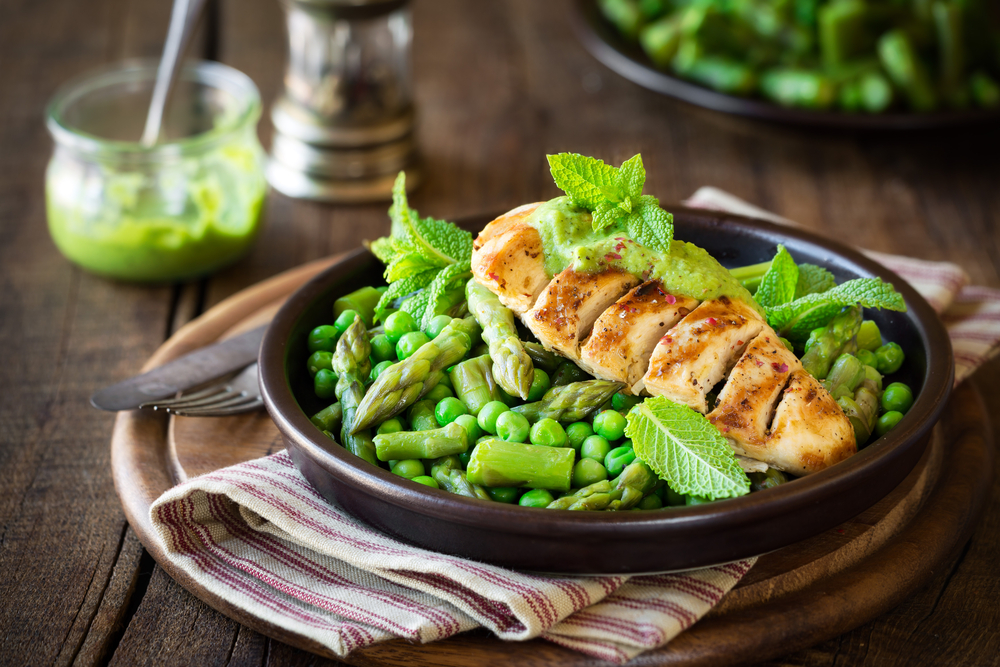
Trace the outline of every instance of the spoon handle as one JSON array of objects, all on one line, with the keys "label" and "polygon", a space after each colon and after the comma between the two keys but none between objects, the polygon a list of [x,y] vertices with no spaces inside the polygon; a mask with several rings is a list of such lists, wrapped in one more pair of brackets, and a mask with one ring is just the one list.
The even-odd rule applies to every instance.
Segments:
[{"label": "spoon handle", "polygon": [[199,17],[205,0],[174,0],[168,32],[162,56],[158,68],[149,110],[140,143],[147,147],[155,144],[159,138],[164,111],[169,94],[178,72],[180,60]]}]

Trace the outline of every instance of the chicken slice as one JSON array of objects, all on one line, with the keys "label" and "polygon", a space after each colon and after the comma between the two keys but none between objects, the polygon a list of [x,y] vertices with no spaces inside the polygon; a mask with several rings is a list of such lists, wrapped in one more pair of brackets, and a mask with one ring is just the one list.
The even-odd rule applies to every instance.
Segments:
[{"label": "chicken slice", "polygon": [[706,394],[723,378],[742,353],[748,343],[766,326],[757,312],[745,303],[724,296],[702,303],[685,317],[659,341],[651,356],[648,370],[642,381],[647,391],[654,396],[663,396],[703,413],[708,412]]},{"label": "chicken slice", "polygon": [[596,377],[627,383],[630,388],[640,382],[647,368],[650,356],[662,336],[686,315],[697,307],[699,302],[688,297],[671,295],[665,291],[661,282],[655,280],[646,282],[634,288],[605,311],[594,324],[593,331],[580,351],[580,365]]},{"label": "chicken slice", "polygon": [[737,453],[754,458],[758,457],[744,451],[743,445],[757,446],[764,445],[777,402],[792,373],[801,369],[801,364],[794,354],[784,346],[779,337],[770,327],[765,326],[762,331],[749,345],[733,369],[725,386],[720,393],[717,406],[706,416],[732,442]]},{"label": "chicken slice", "polygon": [[812,375],[803,369],[794,372],[775,411],[770,435],[763,447],[745,446],[742,453],[749,457],[767,462],[770,466],[795,475],[805,475],[820,471],[853,455],[857,450],[853,427],[834,399]]},{"label": "chicken slice", "polygon": [[488,224],[474,241],[472,259],[472,271],[476,279],[496,294],[501,302],[520,316],[531,308],[549,281],[544,264],[544,256],[541,238],[536,229],[524,222],[540,204],[536,203],[516,208]]},{"label": "chicken slice", "polygon": [[632,275],[616,269],[611,269],[596,273],[578,273],[569,268],[555,276],[545,288],[532,309],[522,316],[522,320],[545,347],[556,351],[575,360],[579,359],[580,341],[589,334],[595,322],[603,312],[626,292],[640,282]]}]

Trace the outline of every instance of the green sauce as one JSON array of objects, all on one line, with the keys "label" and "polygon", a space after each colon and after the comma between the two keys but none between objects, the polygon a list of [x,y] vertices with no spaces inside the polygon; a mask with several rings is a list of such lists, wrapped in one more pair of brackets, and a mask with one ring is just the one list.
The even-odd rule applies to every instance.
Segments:
[{"label": "green sauce", "polygon": [[632,240],[621,227],[616,226],[597,233],[593,231],[591,213],[573,206],[567,196],[553,199],[539,206],[526,221],[540,233],[545,254],[545,270],[551,277],[568,267],[581,272],[595,272],[610,268],[618,268],[643,280],[659,279],[669,293],[704,300],[714,299],[724,295],[744,302],[759,310],[748,291],[716,260],[705,250],[690,243],[673,240],[669,256],[653,251]]},{"label": "green sauce", "polygon": [[254,136],[246,140],[227,144],[201,155],[144,170],[82,162],[55,155],[47,172],[47,213],[49,229],[55,244],[67,258],[87,269],[109,277],[141,281],[167,281],[198,277],[231,263],[246,252],[256,236],[267,186],[263,174],[263,154]]}]

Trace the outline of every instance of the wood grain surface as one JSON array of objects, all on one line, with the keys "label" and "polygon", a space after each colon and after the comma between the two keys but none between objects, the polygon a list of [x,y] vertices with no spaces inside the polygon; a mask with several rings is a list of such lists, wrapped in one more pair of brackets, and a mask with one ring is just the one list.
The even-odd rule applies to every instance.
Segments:
[{"label": "wood grain surface", "polygon": [[[329,207],[271,196],[263,236],[246,259],[206,280],[181,285],[139,286],[98,279],[67,264],[46,233],[43,179],[52,144],[43,127],[43,108],[58,85],[86,69],[127,57],[156,56],[166,29],[169,3],[146,0],[7,0],[0,4],[0,337],[4,354],[0,374],[0,663],[22,665],[114,664],[297,665],[334,664],[240,626],[195,599],[156,567],[129,529],[112,486],[108,445],[114,416],[91,409],[86,399],[95,389],[133,374],[173,331],[230,295],[281,271],[352,247],[389,230],[384,205]],[[902,135],[819,133],[733,118],[693,108],[646,91],[606,71],[578,45],[567,24],[568,1],[502,0],[415,0],[414,68],[419,137],[427,181],[411,200],[423,213],[448,218],[506,208],[555,195],[543,153],[570,149],[617,162],[641,150],[649,175],[647,190],[666,202],[679,201],[705,183],[720,187],[815,230],[872,249],[960,263],[976,283],[1000,288],[1000,134],[994,127]],[[924,588],[879,618],[850,632],[767,663],[771,665],[992,665],[1000,654],[1000,579],[995,568],[1000,547],[1000,482],[995,481],[977,531]],[[273,0],[216,0],[218,20],[199,39],[197,48],[251,75],[268,103],[281,85],[285,49],[281,6]],[[991,362],[976,377],[994,424],[1000,412],[1000,363]],[[272,129],[265,118],[259,132],[268,146]]]}]

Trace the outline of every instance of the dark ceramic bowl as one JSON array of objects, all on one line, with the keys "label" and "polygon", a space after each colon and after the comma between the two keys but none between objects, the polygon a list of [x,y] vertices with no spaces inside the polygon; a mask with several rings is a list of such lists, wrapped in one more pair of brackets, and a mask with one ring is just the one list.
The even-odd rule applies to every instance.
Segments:
[{"label": "dark ceramic bowl", "polygon": [[[324,406],[313,394],[305,365],[307,332],[332,318],[332,303],[339,296],[366,284],[382,284],[380,263],[363,248],[353,252],[297,291],[276,315],[263,341],[260,356],[261,387],[268,411],[282,433],[295,464],[324,497],[379,530],[425,548],[518,569],[577,574],[654,572],[695,568],[765,553],[832,528],[874,504],[904,480],[920,457],[949,394],[953,379],[953,360],[948,334],[930,306],[897,276],[845,246],[799,230],[729,215],[674,207],[677,237],[703,247],[730,268],[765,261],[774,255],[777,243],[783,243],[798,261],[815,263],[830,269],[840,282],[854,277],[879,276],[894,283],[908,304],[908,313],[869,312],[888,340],[897,341],[908,355],[903,369],[891,379],[907,382],[917,393],[916,403],[898,426],[851,458],[824,471],[765,491],[704,505],[652,511],[620,512],[577,512],[534,509],[457,496],[414,483],[363,462],[332,442],[310,423],[308,416]],[[488,219],[466,221],[464,226],[476,232]]]},{"label": "dark ceramic bowl", "polygon": [[1000,120],[1000,113],[996,110],[956,110],[919,113],[891,112],[876,114],[808,110],[781,106],[759,98],[728,95],[671,75],[657,68],[638,45],[624,38],[613,25],[602,16],[597,0],[576,0],[572,20],[576,33],[587,50],[603,64],[618,74],[645,88],[712,110],[786,124],[855,130],[912,130],[949,127]]}]

